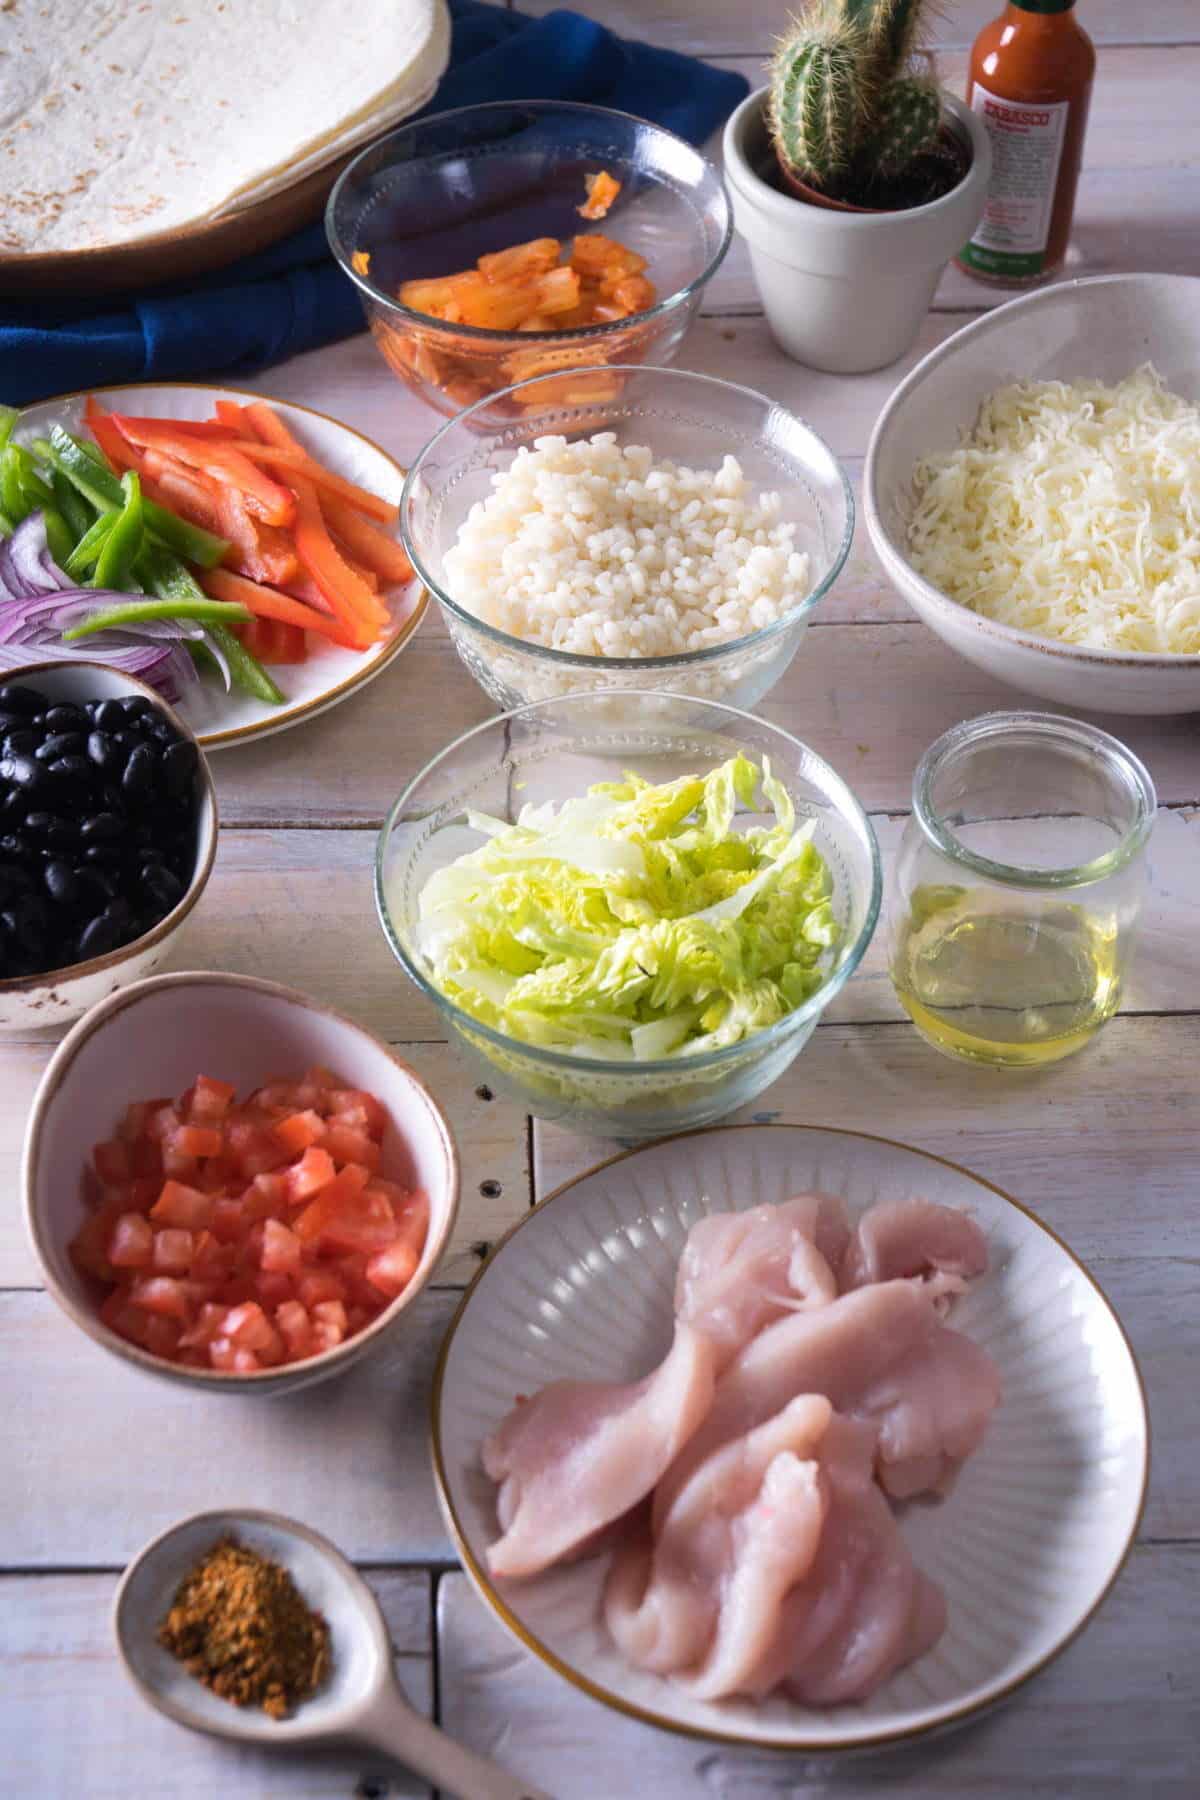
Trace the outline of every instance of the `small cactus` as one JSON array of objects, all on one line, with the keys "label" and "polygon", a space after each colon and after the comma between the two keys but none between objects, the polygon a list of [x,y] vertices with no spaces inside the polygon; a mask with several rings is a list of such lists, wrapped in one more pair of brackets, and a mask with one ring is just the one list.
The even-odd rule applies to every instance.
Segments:
[{"label": "small cactus", "polygon": [[875,180],[891,181],[903,175],[915,157],[936,143],[940,120],[940,102],[935,84],[912,74],[910,65],[930,0],[810,0],[780,44],[773,63],[768,118],[778,157],[788,175],[833,196],[848,197],[867,191]]},{"label": "small cactus", "polygon": [[830,188],[848,171],[854,154],[854,105],[855,51],[851,44],[834,40],[804,42],[783,58],[772,90],[771,117],[776,144],[787,165],[795,171],[807,171],[815,186]]},{"label": "small cactus", "polygon": [[900,77],[884,89],[876,115],[874,136],[867,149],[878,173],[888,179],[899,176],[915,156],[929,149],[936,140],[940,123],[941,107],[940,97],[933,83],[913,77]]}]

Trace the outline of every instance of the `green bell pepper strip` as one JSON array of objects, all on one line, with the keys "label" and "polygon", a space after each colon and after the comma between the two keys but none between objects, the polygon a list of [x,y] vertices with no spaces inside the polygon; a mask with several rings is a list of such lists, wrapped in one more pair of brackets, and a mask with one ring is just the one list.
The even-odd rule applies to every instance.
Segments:
[{"label": "green bell pepper strip", "polygon": [[46,536],[47,546],[54,561],[61,567],[71,554],[74,542],[72,534],[61,514],[53,506],[43,506],[41,510]]},{"label": "green bell pepper strip", "polygon": [[14,529],[12,522],[4,511],[0,508],[0,536],[7,536],[11,535]]},{"label": "green bell pepper strip", "polygon": [[82,581],[90,574],[107,538],[120,514],[115,511],[109,511],[101,514],[79,540],[63,565],[64,572],[74,580]]},{"label": "green bell pepper strip", "polygon": [[139,476],[131,470],[123,476],[121,485],[124,497],[124,505],[107,536],[98,556],[91,585],[101,589],[123,590],[129,586],[134,561],[141,549],[144,536],[144,517]]},{"label": "green bell pepper strip", "polygon": [[[38,440],[33,447],[54,467],[59,469],[98,510],[117,508],[123,505],[123,494],[117,477],[90,454],[86,448],[58,425],[53,425],[49,440]],[[229,549],[228,541],[189,523],[155,502],[146,500],[144,504],[145,523],[151,534],[178,555],[202,567],[215,567]]]},{"label": "green bell pepper strip", "polygon": [[[147,591],[178,603],[205,601],[207,597],[191,573],[180,561],[158,544],[146,544],[138,564],[138,572]],[[206,623],[206,630],[227,657],[232,682],[245,692],[269,704],[282,704],[285,697],[264,667],[223,624]],[[187,646],[195,660],[219,673],[219,668],[204,645],[192,643]]]},{"label": "green bell pepper strip", "polygon": [[53,469],[51,482],[56,510],[60,513],[71,533],[72,546],[77,545],[89,530],[93,522],[93,510],[59,469]]},{"label": "green bell pepper strip", "polygon": [[285,697],[262,664],[248,651],[225,625],[211,624],[205,627],[228,661],[232,679],[236,685],[252,696],[270,704],[283,704]]},{"label": "green bell pepper strip", "polygon": [[17,460],[11,453],[13,446],[8,446],[0,455],[0,504],[14,525],[20,524],[32,509],[22,489]]},{"label": "green bell pepper strip", "polygon": [[207,626],[247,622],[252,616],[247,609],[235,604],[210,600],[188,601],[153,599],[134,599],[101,610],[62,634],[65,641],[73,640],[110,628],[136,627],[140,622],[164,619],[191,619]]}]

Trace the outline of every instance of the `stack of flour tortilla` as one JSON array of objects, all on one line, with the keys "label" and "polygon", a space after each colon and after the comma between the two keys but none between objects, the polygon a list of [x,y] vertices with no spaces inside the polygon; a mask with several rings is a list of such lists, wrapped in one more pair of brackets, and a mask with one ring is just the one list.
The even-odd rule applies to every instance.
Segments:
[{"label": "stack of flour tortilla", "polygon": [[216,219],[255,205],[382,133],[429,101],[447,64],[450,33],[444,0],[0,0],[0,257],[118,245]]}]

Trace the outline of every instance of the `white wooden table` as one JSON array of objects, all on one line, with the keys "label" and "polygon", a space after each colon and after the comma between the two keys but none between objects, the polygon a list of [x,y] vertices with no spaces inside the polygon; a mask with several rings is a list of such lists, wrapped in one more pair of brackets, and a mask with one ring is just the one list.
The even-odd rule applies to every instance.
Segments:
[{"label": "white wooden table", "polygon": [[[375,828],[403,780],[449,739],[490,712],[432,613],[391,674],[331,715],[284,737],[214,759],[224,825],[216,870],[183,955],[188,965],[245,970],[305,986],[398,1044],[448,1105],[463,1156],[464,1202],[457,1244],[394,1350],[342,1381],[281,1402],[187,1400],[99,1354],[44,1294],[17,1214],[16,1167],[28,1100],[51,1046],[36,1037],[0,1048],[0,1349],[7,1441],[0,1455],[0,1794],[61,1800],[125,1800],[169,1792],[178,1800],[427,1795],[406,1773],[350,1751],[288,1762],[192,1738],[151,1713],[126,1688],[110,1647],[108,1611],[117,1572],[142,1542],[187,1512],[224,1503],[277,1506],[330,1533],[366,1570],[386,1610],[408,1691],[456,1733],[563,1800],[811,1795],[1166,1797],[1200,1792],[1200,1208],[1200,731],[1196,721],[1108,721],[1149,763],[1163,804],[1151,848],[1152,896],[1127,1005],[1088,1052],[1044,1074],[1016,1077],[958,1066],[928,1050],[899,1012],[884,973],[882,939],[787,1076],[757,1102],[753,1116],[869,1128],[963,1161],[1036,1208],[1097,1273],[1131,1333],[1149,1387],[1154,1433],[1153,1478],[1141,1538],[1115,1591],[1086,1633],[1048,1672],[996,1716],[927,1748],[841,1767],[736,1755],[628,1724],[554,1678],[506,1640],[458,1571],[434,1502],[424,1427],[430,1366],[456,1297],[491,1238],[541,1194],[604,1154],[604,1147],[536,1124],[476,1087],[432,1010],[399,975],[373,918],[369,873]],[[1072,270],[1200,270],[1200,0],[1082,0],[1079,14],[1102,46]],[[918,753],[949,724],[1015,698],[946,652],[884,584],[864,539],[764,714],[801,732],[848,778],[875,819],[886,856],[900,835]],[[835,379],[787,362],[768,339],[743,253],[734,246],[680,361],[767,390],[811,421],[857,476],[873,417],[900,375],[995,296],[950,272],[909,359],[879,374]],[[434,422],[386,373],[367,337],[266,373],[256,386],[334,413],[409,459]],[[786,8],[776,0],[574,0],[618,30],[705,54],[756,77]],[[945,73],[961,79],[962,49],[999,0],[947,6]]]}]

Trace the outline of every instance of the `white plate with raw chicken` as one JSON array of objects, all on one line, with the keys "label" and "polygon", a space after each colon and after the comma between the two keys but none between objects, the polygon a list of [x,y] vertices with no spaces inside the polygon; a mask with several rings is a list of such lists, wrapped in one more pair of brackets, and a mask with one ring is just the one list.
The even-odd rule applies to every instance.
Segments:
[{"label": "white plate with raw chicken", "polygon": [[1054,1657],[1090,1619],[1117,1575],[1138,1530],[1148,1471],[1148,1428],[1142,1380],[1120,1322],[1085,1268],[1031,1213],[967,1170],[881,1138],[803,1126],[731,1126],[674,1138],[612,1160],[560,1189],[505,1237],[465,1295],[441,1352],[433,1394],[433,1449],[440,1501],[465,1566],[481,1595],[525,1647],[593,1697],[653,1725],[733,1743],[820,1752],[895,1742],[945,1727],[1004,1697]]}]

